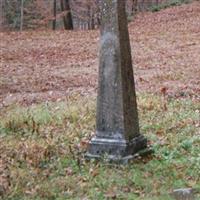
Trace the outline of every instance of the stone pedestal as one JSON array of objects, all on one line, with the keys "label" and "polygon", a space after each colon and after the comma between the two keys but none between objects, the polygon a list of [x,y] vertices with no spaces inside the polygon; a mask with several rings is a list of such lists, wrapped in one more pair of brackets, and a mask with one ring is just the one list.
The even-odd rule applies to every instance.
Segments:
[{"label": "stone pedestal", "polygon": [[126,17],[125,8],[125,0],[103,0],[101,3],[101,33],[99,67],[99,82],[97,102],[96,130],[96,135],[90,142],[86,156],[88,158],[100,158],[104,156],[111,160],[123,162],[133,158],[135,154],[147,147],[147,140],[139,132],[139,127],[137,107],[134,81],[131,55],[131,51]]}]

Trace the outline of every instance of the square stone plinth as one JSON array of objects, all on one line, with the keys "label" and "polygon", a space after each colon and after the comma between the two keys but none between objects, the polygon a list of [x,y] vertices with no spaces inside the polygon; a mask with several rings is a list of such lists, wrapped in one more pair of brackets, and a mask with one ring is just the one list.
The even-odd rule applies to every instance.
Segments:
[{"label": "square stone plinth", "polygon": [[99,138],[95,136],[91,139],[88,150],[86,154],[86,159],[95,159],[99,160],[104,159],[112,163],[118,163],[125,164],[132,160],[142,153],[149,151],[147,147],[147,140],[143,135],[139,135],[130,141],[127,141],[123,139],[100,138]]}]

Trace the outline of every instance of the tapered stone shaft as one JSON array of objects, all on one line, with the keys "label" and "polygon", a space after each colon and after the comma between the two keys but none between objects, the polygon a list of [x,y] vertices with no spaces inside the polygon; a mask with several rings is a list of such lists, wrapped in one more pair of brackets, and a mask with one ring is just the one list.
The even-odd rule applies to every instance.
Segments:
[{"label": "tapered stone shaft", "polygon": [[101,32],[100,47],[99,70],[99,83],[97,100],[96,135],[90,142],[87,154],[87,157],[96,158],[106,154],[112,160],[126,160],[128,159],[140,150],[144,149],[147,145],[147,141],[139,132],[139,127],[136,97],[133,73],[131,52],[125,7],[125,0],[103,0],[101,3]]}]

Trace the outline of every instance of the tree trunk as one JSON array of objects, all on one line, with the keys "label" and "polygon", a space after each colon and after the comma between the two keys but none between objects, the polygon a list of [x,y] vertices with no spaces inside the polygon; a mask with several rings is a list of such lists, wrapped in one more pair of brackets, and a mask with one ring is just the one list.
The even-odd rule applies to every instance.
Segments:
[{"label": "tree trunk", "polygon": [[53,13],[54,17],[52,27],[53,30],[57,29],[56,28],[56,0],[54,0],[53,5]]},{"label": "tree trunk", "polygon": [[[68,27],[67,26],[66,15],[63,15],[63,22],[65,30],[67,30]],[[64,7],[64,0],[60,0],[61,11],[64,12],[66,11]]]},{"label": "tree trunk", "polygon": [[89,4],[87,7],[87,17],[88,21],[87,19],[88,26],[88,30],[92,30],[95,29],[95,25],[94,18],[93,10]]},{"label": "tree trunk", "polygon": [[87,18],[88,30],[91,30],[91,9],[90,5],[87,5]]},{"label": "tree trunk", "polygon": [[0,30],[3,29],[4,21],[4,15],[3,2],[4,4],[3,0],[0,0],[0,14],[1,12],[0,17]]},{"label": "tree trunk", "polygon": [[138,1],[137,0],[133,0],[132,5],[132,12],[131,10],[132,13],[130,14],[134,15],[138,10]]},{"label": "tree trunk", "polygon": [[21,0],[21,13],[20,26],[20,31],[24,30],[23,29],[23,25],[24,15],[24,0]]},{"label": "tree trunk", "polygon": [[66,12],[67,10],[67,13],[65,17],[66,19],[66,28],[64,29],[68,30],[72,30],[73,28],[73,23],[71,11],[69,0],[64,0],[64,7]]},{"label": "tree trunk", "polygon": [[94,30],[95,28],[95,27],[94,14],[92,12],[91,19],[91,29]]}]

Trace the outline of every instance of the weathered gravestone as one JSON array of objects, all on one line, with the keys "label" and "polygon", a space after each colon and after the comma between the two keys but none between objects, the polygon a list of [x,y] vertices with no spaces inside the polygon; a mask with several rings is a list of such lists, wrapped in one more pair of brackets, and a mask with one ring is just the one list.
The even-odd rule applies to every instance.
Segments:
[{"label": "weathered gravestone", "polygon": [[196,189],[188,188],[183,188],[179,189],[175,189],[171,194],[172,198],[173,196],[175,200],[194,200],[198,198],[195,197],[195,193],[198,192],[194,190]]},{"label": "weathered gravestone", "polygon": [[95,137],[90,141],[86,157],[91,158],[99,158],[105,154],[109,160],[122,162],[126,162],[134,157],[137,152],[146,148],[147,146],[147,140],[139,132],[138,113],[137,108],[133,72],[132,65],[131,52],[125,8],[125,0],[103,0],[101,3],[101,12],[102,16],[101,25],[100,55],[99,72],[99,84],[97,102],[97,115],[96,123],[97,129]]}]

